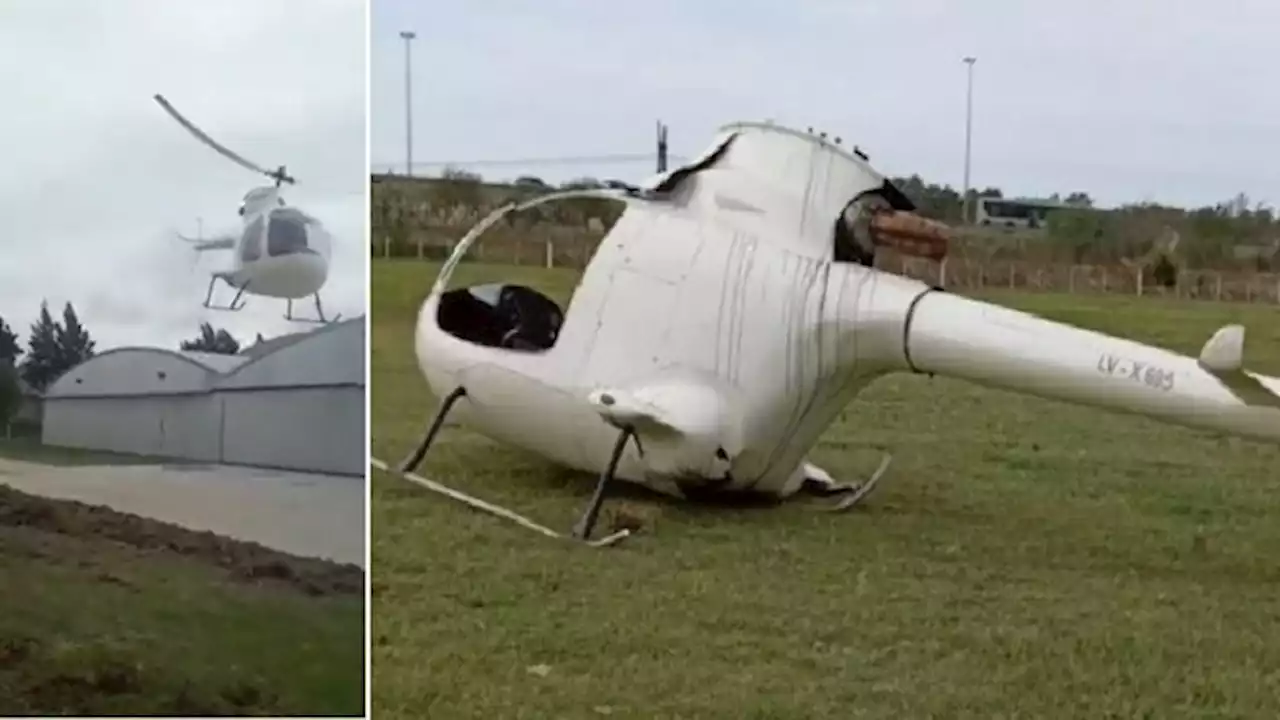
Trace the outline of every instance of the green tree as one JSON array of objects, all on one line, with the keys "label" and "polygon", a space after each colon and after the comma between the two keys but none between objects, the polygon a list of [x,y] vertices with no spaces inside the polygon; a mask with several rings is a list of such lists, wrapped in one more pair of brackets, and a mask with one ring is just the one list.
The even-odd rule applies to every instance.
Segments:
[{"label": "green tree", "polygon": [[7,435],[7,428],[19,411],[23,402],[22,389],[17,369],[12,364],[0,363],[0,424],[5,425]]},{"label": "green tree", "polygon": [[62,322],[55,324],[55,337],[58,349],[57,356],[60,375],[94,356],[96,344],[81,323],[71,303],[69,302],[64,306]]},{"label": "green tree", "polygon": [[19,337],[1,317],[0,320],[0,364],[15,365],[22,352],[19,341]]},{"label": "green tree", "polygon": [[559,186],[561,190],[595,189],[603,187],[603,183],[593,177],[585,176],[583,177],[575,178],[564,182]]},{"label": "green tree", "polygon": [[541,191],[545,191],[551,188],[541,177],[526,175],[516,178],[513,184],[519,188],[526,188]]},{"label": "green tree", "polygon": [[484,199],[483,180],[481,174],[454,167],[445,167],[441,173],[442,182],[435,189],[434,193],[436,202],[444,208],[450,208],[454,206],[478,207]]},{"label": "green tree", "polygon": [[240,349],[240,343],[225,329],[214,329],[210,323],[206,322],[200,324],[200,333],[196,338],[180,342],[180,349],[184,351],[192,351],[219,354],[236,355]]},{"label": "green tree", "polygon": [[42,301],[40,313],[36,322],[32,324],[26,353],[19,368],[21,378],[33,389],[43,393],[62,372],[59,360],[58,327],[48,310],[47,302]]},{"label": "green tree", "polygon": [[1068,194],[1064,201],[1068,204],[1083,207],[1093,207],[1093,202],[1090,196],[1087,192],[1079,191],[1075,191]]}]

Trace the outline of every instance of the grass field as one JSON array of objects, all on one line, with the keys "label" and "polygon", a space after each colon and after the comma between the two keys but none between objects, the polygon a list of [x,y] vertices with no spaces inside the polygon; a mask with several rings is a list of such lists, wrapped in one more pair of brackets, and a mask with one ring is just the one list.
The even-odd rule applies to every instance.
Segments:
[{"label": "grass field", "polygon": [[364,707],[364,646],[363,573],[358,567],[290,556],[260,547],[75,502],[40,498],[0,487],[0,716],[99,715],[361,715]]},{"label": "grass field", "polygon": [[9,438],[0,438],[0,458],[60,466],[158,464],[181,461],[137,455],[43,445],[38,435]]},{"label": "grass field", "polygon": [[[688,506],[636,492],[625,499],[650,517],[644,532],[615,549],[595,550],[557,543],[376,472],[373,485],[373,703],[380,718],[717,718],[1280,717],[1280,449],[1123,416],[918,376],[893,376],[876,382],[848,408],[815,451],[813,459],[839,477],[869,474],[883,450],[895,453],[895,466],[861,512],[827,515],[804,499],[771,509]],[[417,371],[411,343],[418,306],[435,276],[436,265],[410,261],[373,261],[373,455],[395,462],[411,449],[436,407]],[[991,295],[993,301],[1193,354],[1219,325],[1238,320],[1249,327],[1251,368],[1280,375],[1280,310],[1256,306],[1054,295]],[[586,501],[594,481],[453,427],[444,432],[421,472],[567,529]],[[527,269],[463,266],[454,282],[513,277],[565,295],[574,277]]]}]

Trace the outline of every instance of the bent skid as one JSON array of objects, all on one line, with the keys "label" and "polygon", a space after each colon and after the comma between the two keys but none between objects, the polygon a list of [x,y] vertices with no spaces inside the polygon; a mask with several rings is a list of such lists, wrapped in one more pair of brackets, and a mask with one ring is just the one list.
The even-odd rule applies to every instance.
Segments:
[{"label": "bent skid", "polygon": [[852,508],[866,498],[884,476],[893,460],[891,455],[886,454],[877,469],[868,480],[851,493],[829,508],[831,512],[843,512]]},{"label": "bent skid", "polygon": [[572,541],[576,544],[599,548],[615,545],[632,534],[625,529],[595,540],[583,540],[568,534],[558,532],[504,507],[490,503],[411,472],[400,472],[382,460],[371,457],[370,462],[372,467],[400,478],[433,492],[465,504],[473,508],[510,521],[522,527],[547,537]]}]

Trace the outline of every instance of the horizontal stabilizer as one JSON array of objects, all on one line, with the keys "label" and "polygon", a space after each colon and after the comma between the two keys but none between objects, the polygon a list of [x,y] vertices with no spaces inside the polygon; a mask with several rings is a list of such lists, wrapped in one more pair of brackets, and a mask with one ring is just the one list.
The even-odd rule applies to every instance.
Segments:
[{"label": "horizontal stabilizer", "polygon": [[1244,403],[1255,406],[1280,407],[1280,398],[1253,375],[1243,369],[1245,328],[1239,324],[1224,326],[1214,333],[1201,350],[1198,361],[1200,367],[1216,377]]}]

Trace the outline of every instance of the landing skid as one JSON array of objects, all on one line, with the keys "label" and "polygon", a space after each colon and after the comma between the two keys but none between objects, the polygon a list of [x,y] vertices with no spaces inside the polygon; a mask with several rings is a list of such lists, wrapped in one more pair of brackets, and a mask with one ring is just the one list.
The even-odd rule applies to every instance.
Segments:
[{"label": "landing skid", "polygon": [[318,292],[313,295],[316,312],[316,318],[299,318],[293,316],[293,299],[287,299],[287,309],[284,318],[289,321],[302,323],[325,324],[336,322],[341,318],[341,314],[337,315],[330,319],[325,316],[321,299]]},{"label": "landing skid", "polygon": [[630,530],[622,529],[604,537],[592,540],[590,536],[627,441],[633,436],[629,429],[621,431],[609,465],[601,475],[590,502],[571,532],[567,534],[546,527],[524,516],[502,507],[484,501],[413,473],[421,463],[442,426],[447,415],[456,401],[466,395],[465,388],[459,387],[445,397],[418,447],[397,466],[393,468],[376,458],[371,460],[371,466],[389,472],[434,492],[441,494],[480,510],[514,522],[526,528],[552,538],[575,540],[592,547],[604,547],[616,544],[630,535]]},{"label": "landing skid", "polygon": [[886,454],[878,467],[868,480],[862,483],[841,483],[836,481],[825,471],[806,462],[803,468],[806,477],[803,488],[812,494],[828,497],[833,496],[843,496],[840,500],[826,507],[828,511],[837,512],[847,511],[865,499],[878,484],[885,474],[891,463],[893,456]]},{"label": "landing skid", "polygon": [[[508,509],[485,501],[416,474],[415,470],[421,464],[454,404],[467,394],[465,388],[458,387],[444,398],[418,446],[394,468],[377,458],[371,458],[370,463],[373,467],[470,506],[475,509],[503,518],[548,537],[575,540],[592,547],[613,546],[631,535],[631,530],[622,529],[599,539],[591,539],[602,505],[613,482],[619,462],[628,442],[637,441],[632,427],[621,427],[609,463],[601,473],[590,501],[569,534],[556,531]],[[891,463],[892,456],[886,455],[873,475],[864,483],[839,483],[821,468],[805,463],[803,470],[805,477],[803,488],[811,493],[824,496],[844,496],[838,501],[826,507],[827,511],[840,512],[848,510],[866,498],[882,479]]]},{"label": "landing skid", "polygon": [[[240,311],[245,307],[247,300],[245,293],[250,290],[250,283],[237,287],[226,281],[224,277],[216,275],[211,277],[204,302],[203,307],[207,309],[222,311]],[[297,317],[293,316],[293,299],[286,299],[287,307],[284,319],[292,322],[316,324],[326,324],[337,322],[341,317],[341,313],[329,319],[325,315],[322,302],[318,292],[313,295],[316,312],[316,317],[312,318]],[[231,302],[225,305],[215,304],[213,300],[215,285],[221,279],[237,291]]]},{"label": "landing skid", "polygon": [[[224,305],[217,305],[213,303],[214,290],[217,280],[222,279],[225,283],[225,278],[218,275],[213,275],[210,279],[205,299],[203,305],[207,309],[226,311],[239,311],[244,307],[247,300],[243,299],[244,294],[249,285],[248,283],[235,289],[236,293],[230,304]],[[229,287],[235,287],[228,282]]]}]

